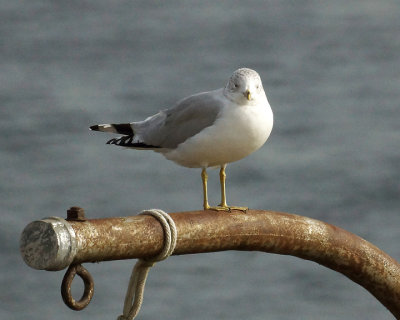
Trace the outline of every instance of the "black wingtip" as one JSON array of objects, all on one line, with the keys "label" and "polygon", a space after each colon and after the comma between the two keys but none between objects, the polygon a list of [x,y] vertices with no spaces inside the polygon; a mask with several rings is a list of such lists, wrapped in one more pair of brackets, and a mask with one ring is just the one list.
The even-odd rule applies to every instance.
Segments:
[{"label": "black wingtip", "polygon": [[99,126],[97,125],[92,125],[91,127],[90,125],[90,130],[97,131],[99,131]]},{"label": "black wingtip", "polygon": [[107,141],[106,144],[112,144],[124,147],[127,147],[139,149],[157,149],[161,147],[149,145],[141,142],[133,142],[134,135],[129,135],[131,136],[123,136],[118,138],[114,138]]},{"label": "black wingtip", "polygon": [[113,139],[107,141],[106,144],[117,144],[118,143],[118,139],[117,138],[113,138]]}]

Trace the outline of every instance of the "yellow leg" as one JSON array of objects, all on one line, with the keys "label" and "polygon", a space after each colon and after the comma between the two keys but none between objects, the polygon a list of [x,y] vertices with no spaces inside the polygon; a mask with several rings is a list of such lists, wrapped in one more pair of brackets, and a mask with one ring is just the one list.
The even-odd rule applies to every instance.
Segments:
[{"label": "yellow leg", "polygon": [[226,169],[226,164],[221,166],[220,171],[220,177],[221,197],[221,202],[219,206],[218,207],[214,207],[211,209],[223,211],[224,211],[238,210],[245,211],[249,209],[246,207],[228,206],[226,200],[226,189],[225,184],[226,178],[225,167]]},{"label": "yellow leg", "polygon": [[201,173],[203,188],[203,206],[204,210],[210,210],[208,209],[219,211],[225,211],[238,210],[245,211],[249,208],[245,207],[242,207],[228,206],[226,200],[226,192],[225,185],[226,175],[225,171],[226,165],[222,165],[220,170],[220,174],[221,198],[221,202],[219,206],[214,207],[210,207],[209,203],[208,202],[208,192],[207,187],[208,175],[206,171],[206,168],[203,168]]},{"label": "yellow leg", "polygon": [[220,178],[221,196],[221,202],[219,206],[223,208],[227,208],[226,195],[225,183],[226,177],[225,169],[226,165],[222,165],[224,166],[221,166],[219,176],[220,174]]},{"label": "yellow leg", "polygon": [[203,206],[204,210],[208,210],[210,207],[208,201],[207,186],[208,176],[205,168],[203,168],[202,171],[201,175],[202,179],[203,187]]}]

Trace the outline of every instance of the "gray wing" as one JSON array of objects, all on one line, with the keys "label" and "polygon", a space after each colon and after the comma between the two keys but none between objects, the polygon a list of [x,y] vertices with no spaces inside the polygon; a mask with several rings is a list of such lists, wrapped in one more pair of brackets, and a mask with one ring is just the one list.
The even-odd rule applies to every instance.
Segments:
[{"label": "gray wing", "polygon": [[211,126],[216,120],[223,106],[223,104],[219,98],[221,94],[220,90],[197,94],[186,98],[180,101],[175,107],[161,111],[161,112],[141,122],[133,123],[133,128],[135,132],[135,139],[146,144],[163,148],[175,148],[181,143],[200,132],[205,128]]}]

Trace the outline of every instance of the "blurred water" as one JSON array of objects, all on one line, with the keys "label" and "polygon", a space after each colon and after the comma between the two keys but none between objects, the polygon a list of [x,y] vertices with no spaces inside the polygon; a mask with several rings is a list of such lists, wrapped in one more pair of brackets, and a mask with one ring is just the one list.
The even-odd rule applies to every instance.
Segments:
[{"label": "blurred water", "polygon": [[[19,236],[26,223],[49,215],[63,216],[71,205],[81,205],[90,217],[125,216],[156,206],[168,212],[201,209],[200,170],[181,168],[150,152],[131,152],[105,145],[107,135],[90,133],[87,126],[97,123],[140,120],[192,93],[222,87],[233,70],[243,66],[254,68],[260,73],[275,116],[275,126],[269,141],[261,150],[242,161],[228,166],[228,203],[305,215],[340,226],[365,238],[399,260],[400,190],[400,119],[399,114],[400,88],[400,4],[397,0],[309,1],[219,1],[150,3],[146,1],[0,1],[0,126],[2,133],[0,143],[0,200],[2,204],[0,278],[0,319],[111,319],[120,313],[132,261],[110,262],[88,266],[96,281],[96,295],[87,310],[78,313],[69,310],[62,304],[59,288],[63,274],[32,270],[22,263],[18,249]],[[257,253],[227,252],[194,256],[174,257],[156,266],[150,275],[140,319],[342,319],[392,319],[392,315],[367,292],[341,275],[312,263],[295,258]],[[210,196],[213,203],[218,202],[217,172],[210,172]]]}]

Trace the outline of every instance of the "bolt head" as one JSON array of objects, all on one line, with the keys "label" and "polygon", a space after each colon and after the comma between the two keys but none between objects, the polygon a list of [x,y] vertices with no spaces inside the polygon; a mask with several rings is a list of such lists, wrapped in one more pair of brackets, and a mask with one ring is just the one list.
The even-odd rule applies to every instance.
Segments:
[{"label": "bolt head", "polygon": [[75,207],[71,207],[68,211],[67,209],[67,220],[81,221],[85,221],[85,214],[84,209],[80,208],[81,207],[73,206]]}]

